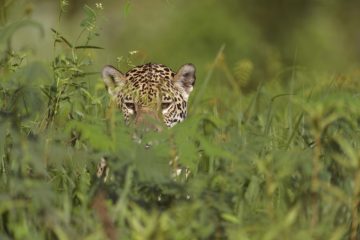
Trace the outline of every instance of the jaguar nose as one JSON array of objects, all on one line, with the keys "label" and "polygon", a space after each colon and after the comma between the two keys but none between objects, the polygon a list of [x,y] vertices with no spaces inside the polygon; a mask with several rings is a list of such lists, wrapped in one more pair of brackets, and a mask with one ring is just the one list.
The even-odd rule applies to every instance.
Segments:
[{"label": "jaguar nose", "polygon": [[153,131],[158,132],[162,130],[161,123],[158,115],[157,112],[151,109],[147,108],[143,108],[139,110],[138,113],[135,118],[135,127],[136,125],[137,129],[141,129],[146,132]]}]

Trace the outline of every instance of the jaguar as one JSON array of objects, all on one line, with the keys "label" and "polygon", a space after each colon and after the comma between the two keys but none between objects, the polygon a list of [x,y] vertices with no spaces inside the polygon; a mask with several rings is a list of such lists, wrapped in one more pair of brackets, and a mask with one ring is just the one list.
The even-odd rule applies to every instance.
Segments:
[{"label": "jaguar", "polygon": [[[162,126],[172,127],[186,118],[189,97],[194,87],[196,78],[195,74],[196,70],[194,64],[185,64],[180,67],[177,72],[162,64],[147,63],[133,68],[125,73],[110,65],[105,66],[102,71],[102,77],[106,88],[110,96],[115,102],[117,106],[123,114],[126,124],[133,124],[137,127],[144,126],[148,129],[152,129],[156,131],[161,130]],[[98,177],[103,176],[106,171],[107,164],[105,159],[102,159],[98,167],[97,173]]]}]

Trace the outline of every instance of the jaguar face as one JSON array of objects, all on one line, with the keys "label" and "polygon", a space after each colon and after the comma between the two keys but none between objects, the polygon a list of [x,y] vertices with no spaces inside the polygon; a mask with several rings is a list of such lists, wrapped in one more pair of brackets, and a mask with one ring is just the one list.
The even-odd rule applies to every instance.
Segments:
[{"label": "jaguar face", "polygon": [[187,114],[187,105],[189,97],[195,83],[195,67],[191,64],[184,64],[176,73],[164,65],[148,63],[134,68],[124,74],[114,67],[108,65],[103,68],[102,75],[104,82],[109,93],[116,103],[118,107],[122,112],[125,120],[128,124],[132,122],[136,125],[149,124],[156,122],[164,123],[167,127],[171,127],[185,119]]}]

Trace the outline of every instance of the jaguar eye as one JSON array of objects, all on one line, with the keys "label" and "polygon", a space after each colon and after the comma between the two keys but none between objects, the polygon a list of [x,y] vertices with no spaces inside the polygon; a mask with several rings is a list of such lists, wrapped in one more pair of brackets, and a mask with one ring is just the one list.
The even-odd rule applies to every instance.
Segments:
[{"label": "jaguar eye", "polygon": [[130,109],[135,110],[135,104],[131,102],[126,102],[124,103],[126,107]]},{"label": "jaguar eye", "polygon": [[171,104],[171,102],[163,102],[161,105],[162,110],[164,110],[168,108],[169,108],[169,107]]}]

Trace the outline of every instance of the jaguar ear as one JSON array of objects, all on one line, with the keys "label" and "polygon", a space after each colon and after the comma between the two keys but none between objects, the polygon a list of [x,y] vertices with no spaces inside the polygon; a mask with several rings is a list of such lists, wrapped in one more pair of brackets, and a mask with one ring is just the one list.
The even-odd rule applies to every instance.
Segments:
[{"label": "jaguar ear", "polygon": [[185,64],[179,69],[177,73],[174,77],[174,81],[177,86],[182,89],[183,89],[186,95],[187,98],[193,89],[193,87],[195,83],[196,78],[195,73],[195,66],[192,64]]},{"label": "jaguar ear", "polygon": [[110,65],[108,65],[104,67],[102,71],[102,77],[108,91],[110,95],[113,95],[114,94],[114,90],[116,87],[120,87],[124,84],[125,84],[126,79],[124,75],[118,70],[114,67]]}]

